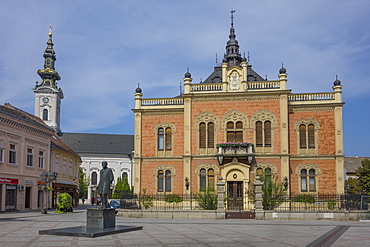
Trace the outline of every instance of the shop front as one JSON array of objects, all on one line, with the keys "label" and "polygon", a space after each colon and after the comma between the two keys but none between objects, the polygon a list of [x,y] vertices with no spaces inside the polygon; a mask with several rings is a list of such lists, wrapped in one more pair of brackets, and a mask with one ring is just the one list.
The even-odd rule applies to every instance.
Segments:
[{"label": "shop front", "polygon": [[[18,183],[18,179],[0,177],[0,211],[15,210],[17,209],[17,195]],[[4,202],[6,203],[3,203],[3,197],[4,198]],[[5,195],[5,199],[4,197],[3,195]]]},{"label": "shop front", "polygon": [[57,204],[57,199],[59,194],[63,193],[67,193],[71,195],[72,196],[73,206],[73,207],[77,207],[79,199],[78,191],[78,187],[74,182],[61,180],[56,180],[55,183],[52,184],[52,199],[53,197],[52,204],[52,208],[56,208]]}]

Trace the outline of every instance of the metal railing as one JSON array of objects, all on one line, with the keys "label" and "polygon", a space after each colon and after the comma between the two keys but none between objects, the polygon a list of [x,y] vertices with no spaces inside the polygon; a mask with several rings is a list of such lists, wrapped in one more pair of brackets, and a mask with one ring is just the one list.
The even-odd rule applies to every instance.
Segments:
[{"label": "metal railing", "polygon": [[[210,208],[205,208],[200,205],[200,193],[192,194],[181,194],[183,195],[166,193],[167,194],[148,194],[121,194],[120,203],[120,208],[127,209],[135,209],[158,210],[199,210],[208,209]],[[214,204],[217,206],[217,198]],[[216,193],[213,193],[213,196],[216,196]],[[217,208],[213,208],[209,210],[214,210]]]},{"label": "metal railing", "polygon": [[361,198],[361,195],[355,194],[343,194],[345,195],[325,194],[314,195],[310,194],[301,194],[299,195],[283,196],[280,205],[270,210],[279,211],[299,212],[308,211],[319,211],[323,212],[328,211],[332,212],[335,211],[347,211],[368,210],[368,199]]}]

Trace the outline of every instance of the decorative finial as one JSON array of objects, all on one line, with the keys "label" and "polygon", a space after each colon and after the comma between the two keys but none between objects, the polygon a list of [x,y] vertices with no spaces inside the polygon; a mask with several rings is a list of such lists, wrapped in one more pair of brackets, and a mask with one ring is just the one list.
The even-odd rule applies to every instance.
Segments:
[{"label": "decorative finial", "polygon": [[248,53],[247,60],[249,62],[250,62],[250,58],[249,51],[248,51],[247,55]]},{"label": "decorative finial", "polygon": [[233,23],[234,17],[234,13],[237,11],[232,9],[230,12],[231,14],[231,25],[233,28],[234,21]]},{"label": "decorative finial", "polygon": [[218,64],[218,60],[217,53],[216,54],[216,59],[215,57],[216,62],[216,66]]},{"label": "decorative finial", "polygon": [[52,25],[50,23],[49,28],[50,28],[49,35],[50,37],[52,34]]},{"label": "decorative finial", "polygon": [[182,81],[180,81],[180,96],[182,93]]}]

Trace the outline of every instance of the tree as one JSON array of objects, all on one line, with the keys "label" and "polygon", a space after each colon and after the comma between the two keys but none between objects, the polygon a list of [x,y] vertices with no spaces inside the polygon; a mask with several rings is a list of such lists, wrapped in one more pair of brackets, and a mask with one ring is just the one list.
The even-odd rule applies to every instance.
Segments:
[{"label": "tree", "polygon": [[[265,174],[264,172],[264,174],[260,176],[260,181],[263,183],[262,188],[262,201],[263,209],[266,210],[272,210],[280,206],[284,201],[287,194],[287,188],[285,188],[284,183],[285,182],[279,183],[277,182],[277,178],[276,178],[271,174]],[[254,190],[252,191],[247,191],[248,194],[252,196],[253,200],[255,200],[255,194]]]},{"label": "tree", "polygon": [[87,198],[87,195],[88,187],[90,183],[90,178],[86,176],[86,172],[85,174],[82,167],[79,167],[79,198]]},{"label": "tree", "polygon": [[367,159],[362,160],[361,162],[362,166],[359,167],[356,172],[357,179],[359,188],[360,188],[362,193],[366,193],[366,194],[370,195],[370,160],[366,158]]},{"label": "tree", "polygon": [[345,185],[347,189],[347,192],[351,194],[361,194],[362,190],[362,189],[359,184],[359,182],[357,178],[354,178],[350,177],[345,181]]},{"label": "tree", "polygon": [[119,177],[118,176],[116,185],[114,189],[113,199],[120,199],[120,193],[124,191],[124,185],[123,185],[121,177]]},{"label": "tree", "polygon": [[123,187],[122,191],[127,194],[128,193],[132,192],[131,191],[130,186],[128,182],[128,178],[126,177],[124,177]]}]

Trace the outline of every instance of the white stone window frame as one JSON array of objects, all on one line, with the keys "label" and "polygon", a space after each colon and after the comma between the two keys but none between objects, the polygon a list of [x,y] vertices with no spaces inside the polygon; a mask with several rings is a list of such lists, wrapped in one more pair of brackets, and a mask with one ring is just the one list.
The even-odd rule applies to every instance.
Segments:
[{"label": "white stone window frame", "polygon": [[[319,176],[322,174],[319,166],[315,164],[301,164],[296,167],[295,173],[298,178],[299,184],[298,182],[299,191],[300,193],[309,194],[315,194],[319,193]],[[309,170],[314,169],[315,171],[315,191],[310,192],[309,189],[307,191],[302,191],[301,183],[302,185],[301,178],[301,172],[304,168],[307,172],[307,178],[309,178]],[[308,184],[309,186],[309,183]]]},{"label": "white stone window frame", "polygon": [[[32,147],[28,147],[26,148],[27,152],[26,157],[27,155],[26,162],[26,167],[30,168],[34,166],[34,148]],[[29,152],[30,151],[32,152]]]},{"label": "white stone window frame", "polygon": [[[18,164],[17,163],[17,143],[15,143],[11,142],[10,144],[9,142],[9,158],[8,156],[9,160],[8,159],[9,163],[9,164],[14,165]],[[12,149],[12,144],[15,147],[13,148]]]},{"label": "white stone window frame", "polygon": [[[159,165],[154,168],[154,172],[153,175],[155,180],[156,188],[155,186],[156,193],[161,194],[172,193],[174,190],[174,179],[176,175],[176,171],[173,165]],[[158,192],[158,173],[161,169],[164,173],[163,182],[163,190],[162,192]],[[171,191],[169,192],[167,191],[166,193],[166,176],[165,178],[167,169],[168,170],[171,171]]]},{"label": "white stone window frame", "polygon": [[[215,154],[216,152],[217,129],[219,129],[219,120],[216,114],[212,112],[206,111],[201,113],[200,113],[195,117],[194,122],[194,130],[197,134],[197,142],[198,154]],[[204,148],[200,148],[199,145],[200,135],[199,130],[199,126],[202,122],[206,124],[206,147]],[[213,122],[214,126],[214,148],[209,148],[208,145],[208,124]]]},{"label": "white stone window frame", "polygon": [[[294,128],[295,131],[297,136],[296,141],[297,145],[298,155],[318,155],[318,143],[320,126],[319,122],[315,119],[300,119],[295,123]],[[314,128],[315,148],[308,148],[308,144],[306,148],[301,148],[300,145],[300,139],[299,126],[302,125],[302,124],[306,126],[306,142],[308,143],[308,125],[313,124]]]},{"label": "white stone window frame", "polygon": [[[256,123],[259,121],[263,122],[262,123],[262,139],[263,143],[262,147],[258,147],[255,145],[255,152],[258,153],[273,153],[274,151],[274,134],[275,130],[277,127],[277,119],[275,115],[270,111],[266,110],[263,109],[256,112],[252,115],[251,120],[251,127],[253,130],[253,139],[255,144],[256,144]],[[265,143],[264,128],[265,124],[263,124],[267,121],[270,121],[271,125],[271,147],[266,147],[264,141]]]},{"label": "white stone window frame", "polygon": [[[174,135],[176,132],[176,128],[174,124],[169,122],[167,123],[159,123],[154,126],[153,131],[153,132],[155,136],[156,147],[156,151],[157,157],[169,157],[173,156],[174,144]],[[165,148],[166,142],[165,144],[165,139],[166,137],[164,136],[164,150],[158,150],[158,141],[159,143],[158,136],[158,130],[161,128],[165,129],[164,130],[164,135],[165,135],[166,129],[167,128],[171,128],[171,150],[166,150]]]},{"label": "white stone window frame", "polygon": [[41,169],[45,169],[45,150],[39,150],[38,161],[38,168]]}]

